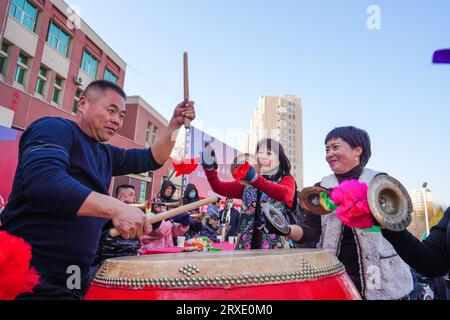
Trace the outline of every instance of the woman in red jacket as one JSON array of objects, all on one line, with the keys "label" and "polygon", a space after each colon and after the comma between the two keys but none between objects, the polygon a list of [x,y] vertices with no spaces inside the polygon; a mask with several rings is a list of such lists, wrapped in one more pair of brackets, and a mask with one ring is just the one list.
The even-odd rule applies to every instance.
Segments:
[{"label": "woman in red jacket", "polygon": [[278,249],[289,248],[289,242],[284,235],[265,233],[262,209],[266,202],[284,213],[293,206],[296,184],[294,177],[290,175],[291,165],[282,146],[276,141],[272,139],[265,139],[258,143],[256,156],[261,167],[261,175],[252,167],[248,172],[243,180],[246,184],[238,182],[224,182],[219,179],[216,171],[218,167],[212,148],[205,150],[202,155],[202,164],[211,187],[214,192],[223,196],[242,200],[242,207],[240,219],[236,250],[265,249]]}]

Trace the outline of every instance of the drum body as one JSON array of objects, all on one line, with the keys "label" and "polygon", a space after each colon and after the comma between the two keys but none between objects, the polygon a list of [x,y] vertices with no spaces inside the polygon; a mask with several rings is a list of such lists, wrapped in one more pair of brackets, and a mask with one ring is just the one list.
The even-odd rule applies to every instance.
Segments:
[{"label": "drum body", "polygon": [[105,261],[96,276],[85,298],[89,300],[357,300],[362,298],[346,273],[343,266],[331,252],[320,250],[293,249],[291,250],[268,250],[234,251],[211,253],[188,253],[119,258]]}]

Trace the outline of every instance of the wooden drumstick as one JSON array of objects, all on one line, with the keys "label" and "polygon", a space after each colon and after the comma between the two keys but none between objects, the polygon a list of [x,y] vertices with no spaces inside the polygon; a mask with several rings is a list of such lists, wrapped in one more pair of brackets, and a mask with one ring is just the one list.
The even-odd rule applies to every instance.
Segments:
[{"label": "wooden drumstick", "polygon": [[[188,61],[188,54],[186,51],[184,54],[184,99],[185,103],[189,103],[190,102],[189,93],[189,80]],[[186,118],[185,117],[184,124],[185,128],[188,129],[190,128],[190,119]]]},{"label": "wooden drumstick", "polygon": [[[149,217],[148,216],[148,220],[150,224],[154,224],[158,222],[172,218],[182,213],[189,212],[202,206],[217,202],[219,199],[216,197],[211,197],[206,199],[191,203],[162,213]],[[111,228],[109,232],[111,237],[117,237],[122,234],[115,228]]]}]

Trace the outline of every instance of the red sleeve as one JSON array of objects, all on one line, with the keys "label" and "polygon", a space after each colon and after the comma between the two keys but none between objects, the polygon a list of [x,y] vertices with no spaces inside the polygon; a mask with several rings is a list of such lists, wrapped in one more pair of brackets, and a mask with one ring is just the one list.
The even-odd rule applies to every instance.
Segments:
[{"label": "red sleeve", "polygon": [[208,171],[205,170],[206,175],[209,183],[213,191],[218,194],[224,197],[230,197],[236,199],[242,199],[243,192],[245,187],[244,185],[238,182],[224,182],[219,179],[218,175],[216,170]]},{"label": "red sleeve", "polygon": [[275,200],[284,202],[290,209],[293,205],[296,186],[295,179],[291,176],[286,176],[281,180],[279,184],[270,181],[261,176],[259,176],[257,180],[253,183],[254,187],[263,192]]}]

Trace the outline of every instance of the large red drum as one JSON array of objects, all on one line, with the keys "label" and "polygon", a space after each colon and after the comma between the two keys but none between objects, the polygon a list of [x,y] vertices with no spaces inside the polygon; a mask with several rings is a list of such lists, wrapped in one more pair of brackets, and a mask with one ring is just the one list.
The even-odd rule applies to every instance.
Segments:
[{"label": "large red drum", "polygon": [[268,250],[236,251],[209,253],[188,253],[132,257],[113,259],[105,261],[96,276],[86,296],[87,300],[357,300],[361,298],[353,283],[345,272],[344,267],[331,252],[319,250],[294,249],[290,250]]}]

